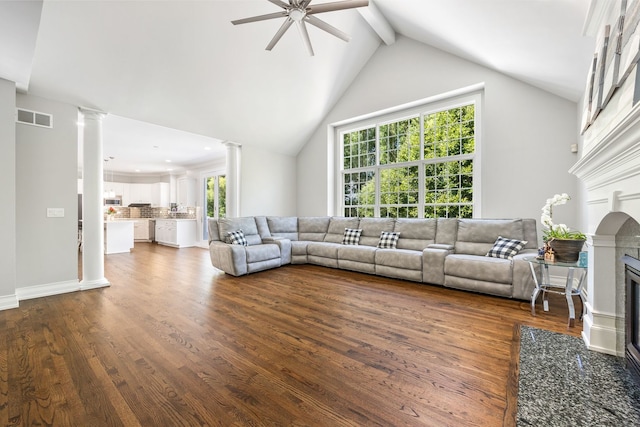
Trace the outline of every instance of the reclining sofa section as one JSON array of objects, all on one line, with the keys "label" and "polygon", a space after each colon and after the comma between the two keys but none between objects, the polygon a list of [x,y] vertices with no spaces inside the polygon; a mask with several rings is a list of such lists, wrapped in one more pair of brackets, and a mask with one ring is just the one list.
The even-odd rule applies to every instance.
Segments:
[{"label": "reclining sofa section", "polygon": [[[537,253],[537,240],[536,221],[532,219],[457,219],[451,218],[419,219],[321,217],[255,217],[208,219],[209,249],[213,266],[233,276],[239,276],[288,264],[312,264],[432,284],[465,290],[525,300],[530,299],[534,284],[528,264],[523,258]],[[525,241],[524,247],[511,258],[487,257],[499,237]],[[382,232],[390,233],[391,245],[380,245]],[[359,235],[359,240],[344,241],[348,229]]]}]

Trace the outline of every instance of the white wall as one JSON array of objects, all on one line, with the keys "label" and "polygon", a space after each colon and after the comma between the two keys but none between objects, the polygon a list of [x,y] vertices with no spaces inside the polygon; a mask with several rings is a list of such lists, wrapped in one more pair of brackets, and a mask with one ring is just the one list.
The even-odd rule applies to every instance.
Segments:
[{"label": "white wall", "polygon": [[[16,101],[18,107],[54,115],[52,129],[20,124],[16,124],[16,144],[17,234],[17,288],[65,283],[78,282],[77,219],[77,174],[78,162],[77,107],[32,96],[18,94]],[[64,208],[65,216],[61,218],[47,218],[47,208]]]},{"label": "white wall", "polygon": [[242,155],[240,186],[240,216],[262,215],[285,216],[296,215],[296,157],[270,152],[243,144]]},{"label": "white wall", "polygon": [[[327,128],[329,124],[484,82],[485,92],[483,109],[482,162],[482,216],[486,218],[523,217],[539,218],[541,209],[547,198],[558,192],[576,193],[576,178],[567,172],[578,158],[570,152],[570,144],[577,142],[577,104],[473,63],[404,37],[398,37],[396,43],[390,46],[382,45],[317,130],[298,156],[298,183],[297,214],[301,216],[310,215],[327,215],[328,211],[327,188]],[[572,220],[576,219],[577,205],[569,203],[557,210],[554,220],[572,225]]]},{"label": "white wall", "polygon": [[15,83],[0,78],[0,186],[5,202],[3,207],[0,211],[0,253],[0,298],[0,309],[16,306],[17,300],[15,296],[16,280],[16,197],[15,174],[16,170],[15,153],[16,148],[15,127],[15,102],[16,90]]}]

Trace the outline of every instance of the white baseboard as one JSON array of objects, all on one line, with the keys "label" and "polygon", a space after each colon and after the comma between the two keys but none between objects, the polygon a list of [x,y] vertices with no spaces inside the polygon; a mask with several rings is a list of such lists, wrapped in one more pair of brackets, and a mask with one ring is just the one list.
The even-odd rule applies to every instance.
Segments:
[{"label": "white baseboard", "polygon": [[84,280],[80,282],[80,290],[87,290],[101,288],[110,286],[110,282],[105,278],[101,278],[101,279],[90,281],[84,281]]},{"label": "white baseboard", "polygon": [[618,356],[624,356],[618,350],[618,332],[616,325],[619,320],[615,315],[600,313],[593,313],[588,305],[588,313],[583,320],[583,328],[582,337],[588,349],[602,353]]},{"label": "white baseboard", "polygon": [[17,297],[14,293],[14,295],[1,296],[0,299],[0,311],[10,309],[16,308],[19,306],[19,302]]},{"label": "white baseboard", "polygon": [[16,294],[18,301],[49,296],[61,294],[78,291],[80,290],[80,283],[76,280],[74,281],[70,281],[24,287],[16,289]]}]

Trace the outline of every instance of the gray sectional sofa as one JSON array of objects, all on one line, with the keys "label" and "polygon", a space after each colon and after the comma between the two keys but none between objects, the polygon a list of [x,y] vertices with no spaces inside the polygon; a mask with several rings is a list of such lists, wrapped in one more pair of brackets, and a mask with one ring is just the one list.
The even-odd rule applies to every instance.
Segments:
[{"label": "gray sectional sofa", "polygon": [[[535,219],[456,219],[450,218],[426,219],[358,218],[332,217],[279,217],[257,216],[240,218],[208,219],[209,249],[213,266],[233,276],[239,276],[288,264],[312,264],[425,283],[524,300],[530,299],[534,285],[529,266],[522,258],[537,254],[537,233]],[[499,237],[527,241],[523,248],[510,259],[486,256]],[[382,232],[400,233],[395,248],[378,248]],[[361,230],[358,244],[343,244],[345,229]],[[244,241],[231,243],[232,233],[242,230]]]}]

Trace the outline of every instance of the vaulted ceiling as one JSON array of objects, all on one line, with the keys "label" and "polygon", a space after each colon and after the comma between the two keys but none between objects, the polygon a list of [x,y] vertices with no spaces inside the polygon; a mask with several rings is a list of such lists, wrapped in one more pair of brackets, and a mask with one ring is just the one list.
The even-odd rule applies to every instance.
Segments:
[{"label": "vaulted ceiling", "polygon": [[[310,25],[309,32],[315,55],[309,57],[297,31],[290,29],[271,52],[264,49],[283,22],[279,19],[234,26],[232,20],[280,11],[277,6],[266,0],[72,1],[5,1],[0,2],[0,77],[16,82],[18,89],[39,96],[104,111],[113,115],[157,125],[154,129],[168,128],[184,131],[183,138],[206,136],[215,141],[228,140],[292,155],[296,154],[382,43],[392,43],[388,36],[383,42],[378,33],[388,24],[392,33],[428,44],[577,102],[582,94],[587,69],[594,50],[594,39],[583,35],[583,26],[590,2],[583,0],[370,0],[379,15],[363,9],[324,13],[318,17],[352,36],[348,44]],[[123,145],[142,151],[145,137],[138,135],[134,141]],[[200,150],[190,162],[207,158]],[[314,0],[312,4],[327,3],[323,0]]]}]

